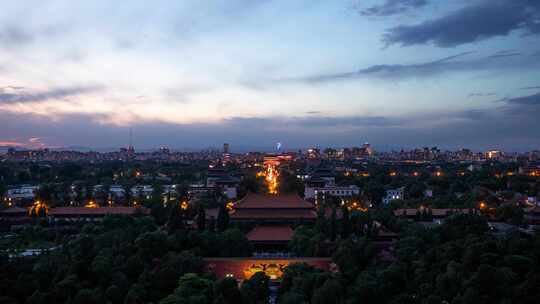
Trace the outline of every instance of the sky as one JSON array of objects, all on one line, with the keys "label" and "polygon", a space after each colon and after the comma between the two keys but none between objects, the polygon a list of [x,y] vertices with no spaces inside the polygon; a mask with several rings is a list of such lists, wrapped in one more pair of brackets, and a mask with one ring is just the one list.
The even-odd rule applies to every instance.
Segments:
[{"label": "sky", "polygon": [[197,149],[230,143],[232,150],[274,147],[278,141],[286,148],[359,146],[365,141],[382,150],[428,146],[456,149],[526,151],[540,148],[540,0],[345,0],[323,1],[270,0],[148,1],[144,0],[120,1],[20,0],[5,2],[0,13],[0,145],[24,148],[63,147],[117,148],[128,145],[131,127],[135,149],[148,149],[165,146],[175,149]]}]

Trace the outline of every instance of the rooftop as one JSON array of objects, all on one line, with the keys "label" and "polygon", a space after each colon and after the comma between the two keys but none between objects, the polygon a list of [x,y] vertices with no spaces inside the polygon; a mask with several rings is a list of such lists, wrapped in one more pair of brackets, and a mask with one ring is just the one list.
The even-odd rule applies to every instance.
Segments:
[{"label": "rooftop", "polygon": [[130,215],[134,214],[139,211],[143,213],[148,213],[148,209],[141,207],[101,207],[97,208],[77,207],[58,207],[49,209],[49,216],[69,216],[88,215],[103,216],[109,214],[117,214]]},{"label": "rooftop", "polygon": [[263,194],[248,193],[245,197],[235,203],[235,210],[242,209],[313,209],[314,205],[304,200],[296,193],[292,194],[279,194],[275,195]]}]

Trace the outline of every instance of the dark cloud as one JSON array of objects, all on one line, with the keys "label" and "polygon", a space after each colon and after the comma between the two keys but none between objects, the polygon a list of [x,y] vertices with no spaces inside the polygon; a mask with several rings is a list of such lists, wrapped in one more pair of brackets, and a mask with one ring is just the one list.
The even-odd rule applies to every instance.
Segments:
[{"label": "dark cloud", "polygon": [[310,83],[320,83],[343,80],[362,78],[401,79],[415,77],[426,77],[438,75],[451,72],[468,71],[501,70],[517,70],[521,71],[540,67],[540,62],[532,56],[513,53],[496,53],[492,55],[481,57],[475,57],[469,56],[475,52],[466,52],[432,61],[409,64],[385,64],[375,65],[356,71],[312,76],[299,79],[286,79],[289,81],[304,81]]},{"label": "dark cloud", "polygon": [[540,108],[540,93],[536,93],[536,94],[531,95],[512,98],[506,98],[501,101],[503,101],[508,105],[513,106],[517,105],[530,106],[539,106]]},{"label": "dark cloud", "polygon": [[427,4],[427,0],[386,0],[386,2],[380,5],[377,5],[360,11],[360,14],[366,16],[386,16],[398,14],[402,13],[411,9],[423,7]]},{"label": "dark cloud", "polygon": [[308,112],[304,112],[309,115],[313,115],[322,114],[322,112],[318,111],[306,111]]},{"label": "dark cloud", "polygon": [[0,30],[0,46],[8,47],[13,46],[26,44],[34,40],[34,35],[20,27],[14,26],[8,26]]},{"label": "dark cloud", "polygon": [[[274,147],[275,142],[282,141],[287,148],[298,148],[312,146],[351,146],[367,141],[373,144],[377,148],[413,147],[433,145],[451,149],[466,147],[476,149],[485,149],[498,148],[511,151],[522,151],[540,148],[540,93],[524,96],[510,97],[498,102],[494,102],[492,108],[472,109],[457,112],[449,110],[396,117],[370,116],[326,117],[313,116],[295,117],[233,117],[218,123],[201,123],[177,124],[154,122],[141,122],[133,124],[135,148],[140,149],[153,148],[165,145],[174,148],[203,148],[211,146],[219,146],[224,142],[229,142],[236,152],[241,145],[246,150]],[[53,146],[81,146],[97,148],[117,148],[128,144],[129,128],[100,123],[102,117],[91,115],[66,115],[53,121],[43,116],[7,113],[2,114],[2,122],[11,128],[0,128],[0,141],[11,139],[36,137],[43,138],[46,143]]]},{"label": "dark cloud", "polygon": [[103,87],[99,86],[78,86],[74,87],[70,87],[60,88],[51,89],[46,91],[32,92],[28,92],[22,88],[15,90],[12,92],[8,92],[4,89],[0,90],[0,103],[15,103],[38,102],[47,100],[52,99],[60,99],[68,97],[82,94],[91,93],[98,91],[103,90]]},{"label": "dark cloud", "polygon": [[540,34],[540,1],[534,0],[484,0],[478,3],[460,9],[440,18],[430,20],[414,25],[403,25],[391,28],[383,35],[383,40],[387,45],[398,44],[405,46],[431,43],[440,47],[450,47],[486,39],[497,36],[505,36],[516,29],[528,34]]},{"label": "dark cloud", "polygon": [[511,50],[501,50],[503,51],[499,51],[492,55],[488,56],[490,58],[510,57],[515,56],[521,56],[522,54],[523,53]]},{"label": "dark cloud", "polygon": [[255,117],[251,118],[239,117],[232,117],[225,120],[225,124],[232,126],[269,128],[273,129],[278,128],[326,128],[349,127],[376,127],[393,126],[401,124],[401,121],[397,119],[379,116],[362,116],[356,115],[354,116],[342,116],[338,117],[326,116],[313,116],[291,117]]},{"label": "dark cloud", "polygon": [[475,92],[477,93],[471,93],[467,96],[468,98],[479,97],[484,97],[495,96],[498,94],[492,93],[481,93]]}]

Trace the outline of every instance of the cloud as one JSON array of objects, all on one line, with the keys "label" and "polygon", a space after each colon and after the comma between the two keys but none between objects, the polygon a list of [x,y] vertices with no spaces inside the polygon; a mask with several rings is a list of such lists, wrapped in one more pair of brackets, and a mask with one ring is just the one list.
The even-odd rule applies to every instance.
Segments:
[{"label": "cloud", "polygon": [[0,29],[0,46],[8,47],[12,46],[23,45],[28,43],[34,40],[34,35],[20,27],[16,26],[8,26]]},{"label": "cloud", "polygon": [[15,87],[18,89],[13,89],[13,87],[7,87],[13,90],[7,90],[4,88],[0,90],[0,104],[16,103],[39,102],[48,100],[53,99],[62,99],[67,97],[99,91],[104,88],[100,86],[74,86],[72,87],[56,88],[43,91],[32,92],[28,92],[21,87]]},{"label": "cloud", "polygon": [[423,7],[427,4],[427,0],[386,0],[386,2],[382,4],[371,7],[364,10],[360,11],[360,14],[366,16],[386,16],[398,14],[405,12],[411,9]]},{"label": "cloud", "polygon": [[[287,148],[299,148],[313,146],[348,146],[367,141],[373,144],[378,149],[400,148],[437,145],[442,148],[454,149],[459,148],[485,149],[498,148],[510,151],[522,151],[536,149],[540,146],[540,122],[537,118],[540,113],[540,93],[522,96],[509,97],[497,102],[493,102],[491,107],[454,111],[450,110],[409,114],[398,116],[380,116],[358,115],[332,117],[328,116],[307,116],[284,117],[277,116],[255,117],[232,117],[216,123],[195,123],[177,124],[152,121],[142,121],[132,124],[136,149],[153,148],[165,145],[174,148],[204,148],[210,146],[218,146],[224,142],[230,142],[233,147],[243,146],[248,150],[267,147],[273,147],[276,141],[282,141]],[[34,137],[47,138],[47,144],[54,146],[81,146],[97,148],[117,148],[128,143],[129,128],[109,124],[98,123],[93,115],[72,114],[63,116],[61,120],[52,121],[44,117],[27,114],[2,113],[3,122],[12,128],[0,128],[0,138],[25,143],[29,141],[17,139]]]},{"label": "cloud", "polygon": [[470,57],[474,52],[465,52],[435,60],[424,62],[408,64],[383,64],[373,65],[356,71],[352,71],[330,74],[324,74],[306,77],[298,79],[284,79],[288,81],[303,81],[309,83],[320,83],[361,78],[396,79],[402,79],[414,77],[426,77],[444,74],[449,72],[470,71],[497,70],[503,69],[508,70],[516,69],[521,71],[529,69],[535,69],[540,66],[540,62],[532,56],[523,55],[515,53],[496,53],[492,55],[480,57]]},{"label": "cloud", "polygon": [[20,142],[16,141],[4,140],[0,140],[0,147],[24,147],[25,145],[25,143]]},{"label": "cloud", "polygon": [[466,97],[470,98],[475,97],[484,97],[495,96],[498,94],[494,93],[471,93]]},{"label": "cloud", "polygon": [[516,106],[514,105],[533,106],[540,106],[540,93],[536,93],[536,94],[531,95],[512,98],[506,98],[501,101],[505,102],[507,105]]},{"label": "cloud", "polygon": [[402,25],[388,29],[383,36],[383,40],[387,45],[398,44],[406,46],[431,43],[440,47],[450,47],[482,40],[498,36],[505,36],[518,29],[527,34],[540,34],[540,2],[535,0],[484,0],[479,3],[464,7],[445,16],[435,19],[425,21],[415,25]]},{"label": "cloud", "polygon": [[48,145],[44,143],[41,138],[37,137],[31,137],[25,140],[0,140],[0,147],[7,147],[28,148],[33,148],[31,149],[43,148],[47,146]]},{"label": "cloud", "polygon": [[522,90],[539,90],[540,88],[540,86],[529,86],[520,88]]}]

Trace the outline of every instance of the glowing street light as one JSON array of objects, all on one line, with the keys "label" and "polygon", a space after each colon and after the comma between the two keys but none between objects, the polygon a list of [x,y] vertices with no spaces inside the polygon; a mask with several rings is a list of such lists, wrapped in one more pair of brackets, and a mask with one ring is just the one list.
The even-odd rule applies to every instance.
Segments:
[{"label": "glowing street light", "polygon": [[485,209],[487,207],[486,203],[482,201],[483,202],[480,202],[479,206],[481,210]]},{"label": "glowing street light", "polygon": [[97,208],[99,207],[94,201],[90,201],[83,207],[90,208]]}]

